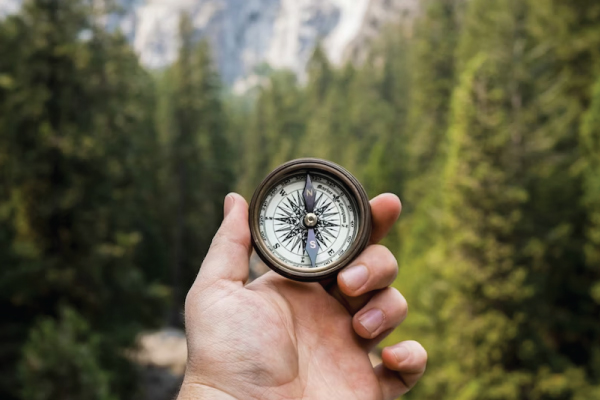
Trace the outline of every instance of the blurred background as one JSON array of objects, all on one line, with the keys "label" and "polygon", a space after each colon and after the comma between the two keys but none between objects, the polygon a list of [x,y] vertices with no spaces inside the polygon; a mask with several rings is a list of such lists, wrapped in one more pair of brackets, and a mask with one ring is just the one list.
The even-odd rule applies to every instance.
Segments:
[{"label": "blurred background", "polygon": [[384,191],[398,193],[405,207],[400,221],[386,242],[401,262],[396,286],[409,299],[410,317],[386,342],[417,338],[430,353],[428,372],[406,399],[600,400],[600,1],[591,0],[0,0],[0,399],[55,400],[170,399],[175,395],[186,357],[182,329],[182,303],[222,216],[223,197],[233,189],[248,198],[265,175],[282,162],[302,156],[323,157],[342,164],[358,177],[372,196]]}]

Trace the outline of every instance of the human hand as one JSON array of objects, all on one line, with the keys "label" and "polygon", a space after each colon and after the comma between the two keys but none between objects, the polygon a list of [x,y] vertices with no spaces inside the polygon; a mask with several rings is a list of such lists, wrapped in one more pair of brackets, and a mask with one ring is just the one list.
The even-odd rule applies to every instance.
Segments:
[{"label": "human hand", "polygon": [[294,282],[271,271],[247,285],[251,244],[248,223],[248,205],[240,195],[230,193],[225,200],[225,218],[213,242],[196,280],[186,297],[185,318],[188,347],[188,363],[178,400],[206,399],[393,399],[405,393],[414,386],[425,370],[427,354],[421,345],[413,341],[407,341],[382,349],[383,363],[373,369],[367,353],[405,319],[407,312],[407,302],[396,289],[389,287],[397,275],[397,261],[388,249],[376,243],[386,235],[400,214],[401,206],[396,196],[387,193],[372,199],[373,231],[370,245],[329,284]]}]

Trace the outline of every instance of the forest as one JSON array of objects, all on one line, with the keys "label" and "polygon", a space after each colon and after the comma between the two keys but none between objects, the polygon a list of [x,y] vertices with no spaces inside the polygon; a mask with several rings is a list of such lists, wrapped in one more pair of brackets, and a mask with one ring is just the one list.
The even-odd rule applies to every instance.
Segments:
[{"label": "forest", "polygon": [[309,62],[305,82],[290,71],[262,69],[261,84],[243,97],[235,95],[221,83],[206,42],[196,40],[189,17],[181,15],[179,56],[172,66],[159,71],[145,69],[122,34],[101,24],[108,10],[86,0],[28,0],[20,12],[0,21],[0,315],[0,398],[9,400],[136,399],[136,368],[125,355],[139,333],[165,326],[182,327],[182,304],[221,219],[223,198],[230,191],[238,191],[248,200],[264,176],[282,162],[303,156],[321,157],[339,163],[356,175],[372,197],[385,191],[397,194],[403,202],[403,216],[385,243],[399,259],[400,272],[395,285],[407,298],[411,310],[407,321],[387,339],[391,343],[401,339],[418,339],[429,352],[428,370],[419,384],[404,398],[426,400],[600,400],[600,3],[594,0],[427,0],[413,26],[391,24],[371,46],[366,60],[333,67],[319,45]]}]

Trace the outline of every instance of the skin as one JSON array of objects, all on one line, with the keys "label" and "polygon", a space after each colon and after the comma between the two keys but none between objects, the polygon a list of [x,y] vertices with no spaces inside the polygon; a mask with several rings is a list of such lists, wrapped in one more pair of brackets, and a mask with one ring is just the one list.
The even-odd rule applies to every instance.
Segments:
[{"label": "skin", "polygon": [[380,195],[371,201],[374,226],[370,246],[333,280],[326,283],[301,283],[289,280],[271,271],[247,285],[251,244],[248,223],[248,205],[240,195],[230,193],[225,200],[223,222],[215,237],[197,278],[186,299],[185,314],[188,348],[188,364],[178,399],[344,399],[377,400],[397,398],[411,389],[426,370],[427,354],[421,345],[413,341],[407,341],[382,349],[382,364],[373,368],[367,353],[405,319],[407,312],[407,300],[395,289],[390,287],[397,274],[397,262],[389,250],[377,244],[388,232],[399,216],[401,209],[400,199],[390,194]]}]

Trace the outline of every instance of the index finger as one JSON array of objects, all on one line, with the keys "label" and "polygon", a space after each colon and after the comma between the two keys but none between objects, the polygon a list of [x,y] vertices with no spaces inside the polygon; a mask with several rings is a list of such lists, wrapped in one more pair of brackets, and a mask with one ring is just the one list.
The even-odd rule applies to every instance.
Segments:
[{"label": "index finger", "polygon": [[396,195],[390,193],[386,193],[377,196],[370,201],[372,216],[372,231],[370,240],[370,244],[373,244],[377,243],[385,237],[399,217],[401,212],[402,206],[400,200]]}]

